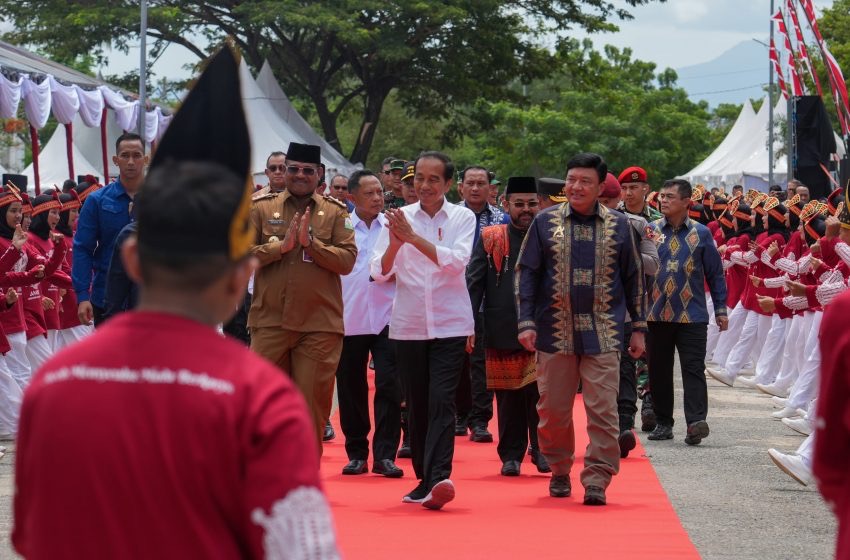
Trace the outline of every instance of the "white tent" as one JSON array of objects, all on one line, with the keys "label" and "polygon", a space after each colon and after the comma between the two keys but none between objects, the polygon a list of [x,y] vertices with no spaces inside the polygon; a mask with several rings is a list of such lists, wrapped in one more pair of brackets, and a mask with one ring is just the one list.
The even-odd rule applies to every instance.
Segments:
[{"label": "white tent", "polygon": [[[76,181],[76,175],[91,174],[97,176],[102,176],[102,164],[94,164],[87,159],[76,143],[72,144],[72,154],[74,165],[74,177],[70,177],[67,156],[65,128],[59,125],[48,142],[41,149],[38,160],[39,164],[39,174],[42,191],[50,188],[55,185],[61,188],[63,182],[69,178]],[[35,184],[33,163],[31,163],[21,174],[27,177],[29,191],[33,193]]]},{"label": "white tent", "polygon": [[[769,105],[766,97],[758,112],[754,114],[751,104],[746,102],[733,127],[715,151],[696,167],[682,176],[695,184],[701,183],[710,188],[715,186],[728,189],[735,184],[741,184],[747,189],[754,189],[766,192],[769,187],[769,153],[768,149],[769,127]],[[787,156],[778,154],[785,140],[777,134],[774,139],[774,155],[773,177],[775,183],[784,184],[787,179]],[[774,120],[785,119],[787,112],[787,105],[785,100],[780,100],[774,108]],[[840,138],[836,134],[836,141],[839,155],[844,155],[844,148]]]},{"label": "white tent", "polygon": [[267,61],[265,61],[256,79],[257,84],[271,105],[282,119],[298,134],[308,143],[320,146],[327,167],[343,173],[350,173],[355,167],[341,154],[314,130],[295,109],[276,79]]},{"label": "white tent", "polygon": [[102,184],[108,184],[111,179],[118,176],[118,167],[112,162],[112,157],[115,153],[115,143],[120,135],[124,132],[114,119],[114,113],[110,108],[106,121],[106,147],[108,170],[109,177],[104,177],[101,141],[101,132],[99,127],[86,127],[77,117],[73,125],[73,142],[88,161],[95,165],[99,171],[93,175],[100,177]]}]

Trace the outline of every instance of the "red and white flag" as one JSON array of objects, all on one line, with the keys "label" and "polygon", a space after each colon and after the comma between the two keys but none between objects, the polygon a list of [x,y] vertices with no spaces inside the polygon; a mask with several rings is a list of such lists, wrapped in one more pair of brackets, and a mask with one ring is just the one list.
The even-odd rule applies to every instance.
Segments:
[{"label": "red and white flag", "polygon": [[811,60],[809,56],[800,25],[796,7],[793,0],[787,0],[787,11],[790,13],[795,32],[797,47],[797,58],[800,60],[807,71],[810,78],[815,85],[819,96],[822,96],[822,89],[817,74],[814,70]]},{"label": "red and white flag", "polygon": [[774,40],[771,38],[770,49],[770,60],[772,61],[777,77],[779,87],[785,99],[789,98],[788,92],[775,46]]},{"label": "red and white flag", "polygon": [[797,61],[794,56],[794,53],[783,15],[780,8],[774,15],[772,19],[776,22],[779,32],[784,38],[784,47],[787,52],[787,63],[789,67],[792,88],[794,96],[801,96],[807,94],[801,80],[797,68]]}]

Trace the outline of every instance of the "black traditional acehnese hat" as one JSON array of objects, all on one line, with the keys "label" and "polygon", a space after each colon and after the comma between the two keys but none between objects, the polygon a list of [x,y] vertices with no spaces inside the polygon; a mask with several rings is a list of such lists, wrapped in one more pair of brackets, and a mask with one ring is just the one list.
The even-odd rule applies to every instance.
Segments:
[{"label": "black traditional acehnese hat", "polygon": [[505,192],[506,196],[519,193],[529,193],[534,194],[538,192],[537,181],[534,177],[510,177],[508,180]]},{"label": "black traditional acehnese hat", "polygon": [[[256,238],[249,220],[251,205],[252,183],[249,176],[251,155],[250,140],[241,97],[238,55],[226,45],[213,56],[178,110],[154,153],[148,178],[155,176],[160,168],[179,172],[180,164],[216,165],[231,172],[238,180],[226,182],[235,190],[225,199],[209,200],[209,184],[196,182],[175,197],[164,197],[167,186],[143,184],[135,202],[137,216],[139,245],[161,254],[189,257],[214,254],[226,255],[233,263],[247,255]],[[157,206],[165,201],[187,208],[183,220],[179,221],[164,217]],[[229,218],[213,220],[196,210],[204,205],[214,204],[218,213]]]},{"label": "black traditional acehnese hat", "polygon": [[321,165],[321,150],[319,146],[294,142],[291,142],[287,150],[286,155],[287,160],[313,164],[317,165]]}]

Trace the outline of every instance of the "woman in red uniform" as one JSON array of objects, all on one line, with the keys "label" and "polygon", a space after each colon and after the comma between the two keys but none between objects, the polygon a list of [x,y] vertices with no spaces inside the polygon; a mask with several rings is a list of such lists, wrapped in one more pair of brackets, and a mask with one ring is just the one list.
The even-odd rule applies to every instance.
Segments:
[{"label": "woman in red uniform", "polygon": [[[78,317],[76,292],[72,289],[65,289],[60,291],[62,295],[59,314],[60,328],[56,351],[60,348],[81,340],[93,331],[93,326],[81,324]],[[64,240],[66,247],[66,254],[60,269],[64,273],[70,276],[72,259],[73,239],[78,213],[83,201],[75,189],[70,192],[60,195],[60,201],[62,205],[56,231],[64,236]],[[83,190],[87,197],[86,191],[90,188],[87,184]]]}]

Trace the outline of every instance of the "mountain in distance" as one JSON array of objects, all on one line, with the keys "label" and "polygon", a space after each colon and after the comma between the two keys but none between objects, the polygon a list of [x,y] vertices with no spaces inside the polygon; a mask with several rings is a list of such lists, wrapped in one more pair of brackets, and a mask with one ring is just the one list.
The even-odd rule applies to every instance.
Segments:
[{"label": "mountain in distance", "polygon": [[739,104],[748,99],[757,99],[765,96],[765,88],[769,80],[769,56],[767,47],[753,40],[741,42],[711,61],[676,69],[678,76],[678,85],[687,91],[693,101],[706,100],[712,108],[721,103],[732,103]]}]

